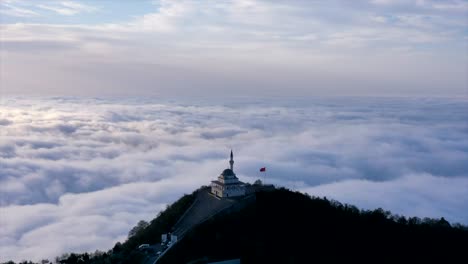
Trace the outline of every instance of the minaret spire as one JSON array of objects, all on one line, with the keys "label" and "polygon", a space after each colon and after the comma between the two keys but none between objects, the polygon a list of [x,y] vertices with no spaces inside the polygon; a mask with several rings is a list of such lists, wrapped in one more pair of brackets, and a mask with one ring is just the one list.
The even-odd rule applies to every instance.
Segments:
[{"label": "minaret spire", "polygon": [[234,160],[233,159],[233,152],[231,148],[230,161],[229,160],[230,165],[230,169],[233,171]]}]

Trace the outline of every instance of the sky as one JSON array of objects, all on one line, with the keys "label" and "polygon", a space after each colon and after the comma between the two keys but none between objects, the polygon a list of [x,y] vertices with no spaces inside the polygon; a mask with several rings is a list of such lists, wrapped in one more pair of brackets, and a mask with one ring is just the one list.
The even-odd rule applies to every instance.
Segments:
[{"label": "sky", "polygon": [[467,94],[468,50],[468,0],[345,0],[317,1],[311,0],[275,1],[249,0],[227,1],[185,1],[157,0],[153,1],[67,0],[1,0],[0,5],[1,95],[106,96],[218,96],[240,96],[248,94],[254,96],[364,95],[389,96],[458,96]]}]

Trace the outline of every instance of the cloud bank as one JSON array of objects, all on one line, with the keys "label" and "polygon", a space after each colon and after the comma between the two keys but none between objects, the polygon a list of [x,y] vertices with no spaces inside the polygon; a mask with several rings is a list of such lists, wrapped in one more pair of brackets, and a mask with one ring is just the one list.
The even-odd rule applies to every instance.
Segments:
[{"label": "cloud bank", "polygon": [[313,1],[257,0],[213,1],[171,0],[125,2],[105,1],[35,1],[5,0],[0,2],[0,12],[3,19],[0,23],[3,92],[9,94],[35,95],[104,96],[110,94],[143,95],[218,94],[242,95],[248,92],[260,95],[283,94],[308,95],[434,95],[457,96],[466,92],[467,51],[466,47],[468,2],[459,0],[389,1],[354,0]]},{"label": "cloud bank", "polygon": [[[241,180],[252,182],[259,178],[271,183],[353,204],[366,209],[381,207],[394,213],[410,216],[446,217],[449,221],[468,224],[468,132],[466,98],[362,98],[252,99],[245,98],[217,101],[201,100],[197,103],[171,100],[141,99],[114,100],[67,98],[28,98],[10,97],[2,99],[0,113],[0,261],[51,258],[64,252],[106,250],[118,241],[124,241],[127,233],[140,219],[151,220],[168,203],[202,185],[206,185],[226,167],[230,148],[234,149],[236,171]],[[257,170],[265,166],[268,172],[261,176]]]}]

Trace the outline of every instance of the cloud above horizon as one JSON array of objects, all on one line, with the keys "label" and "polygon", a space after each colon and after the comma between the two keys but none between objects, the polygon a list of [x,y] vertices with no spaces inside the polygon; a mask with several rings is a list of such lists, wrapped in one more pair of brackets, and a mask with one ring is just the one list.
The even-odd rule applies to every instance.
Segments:
[{"label": "cloud above horizon", "polygon": [[[103,99],[6,97],[0,106],[0,261],[49,258],[71,251],[79,252],[110,249],[117,241],[124,241],[128,231],[141,219],[150,220],[169,203],[203,185],[208,185],[227,165],[229,150],[234,149],[236,172],[242,181],[252,182],[259,178],[274,184],[356,205],[366,209],[383,208],[397,214],[424,217],[444,217],[450,221],[468,224],[468,136],[466,100],[458,98],[359,98],[255,99],[242,98],[215,102],[207,100],[196,102],[154,99]],[[259,175],[258,168],[266,166],[267,175]]]},{"label": "cloud above horizon", "polygon": [[[283,94],[306,95],[458,95],[466,93],[466,70],[468,66],[466,56],[468,1],[461,0],[369,1],[278,1],[251,0],[211,2],[207,1],[138,1],[138,3],[81,1],[36,1],[9,0],[0,2],[1,24],[2,94],[71,96],[140,95],[243,95],[247,93],[259,95]],[[32,78],[22,78],[26,74]]]}]

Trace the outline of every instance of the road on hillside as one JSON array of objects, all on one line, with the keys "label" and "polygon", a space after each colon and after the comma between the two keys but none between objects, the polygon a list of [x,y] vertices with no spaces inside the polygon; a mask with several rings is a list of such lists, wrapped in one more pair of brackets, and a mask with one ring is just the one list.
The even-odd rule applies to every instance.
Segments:
[{"label": "road on hillside", "polygon": [[158,251],[162,252],[167,248],[159,243],[151,245],[148,249],[143,250],[145,251],[147,256],[146,259],[141,263],[146,264],[153,264],[159,256],[157,253]]},{"label": "road on hillside", "polygon": [[224,209],[229,207],[235,203],[235,201],[226,198],[222,199],[215,197],[211,194],[209,187],[204,189],[200,190],[194,203],[174,227],[174,234],[181,238],[185,232],[189,230],[194,226],[198,224],[209,217]]},{"label": "road on hillside", "polygon": [[[196,199],[192,205],[175,225],[173,228],[174,232],[172,234],[176,235],[181,240],[185,233],[196,225],[219,212],[233,205],[237,201],[230,199],[220,199],[212,195],[209,188],[203,188],[197,195]],[[168,250],[167,246],[163,246],[160,244],[151,245],[151,250],[148,250],[147,258],[143,262],[143,264],[154,264],[160,255],[155,254],[159,251],[163,253]]]}]

